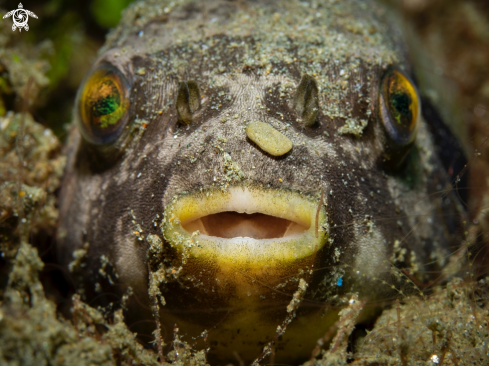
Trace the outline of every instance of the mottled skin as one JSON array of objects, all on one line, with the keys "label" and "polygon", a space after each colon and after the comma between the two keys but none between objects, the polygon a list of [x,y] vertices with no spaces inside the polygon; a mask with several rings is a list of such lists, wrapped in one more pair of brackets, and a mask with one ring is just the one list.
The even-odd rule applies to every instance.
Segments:
[{"label": "mottled skin", "polygon": [[[148,334],[153,326],[148,295],[148,234],[156,235],[165,243],[160,261],[169,275],[160,290],[167,301],[160,314],[166,343],[171,340],[175,322],[182,333],[195,336],[209,329],[210,360],[236,360],[233,351],[249,362],[259,355],[264,344],[273,338],[277,326],[285,319],[287,306],[302,277],[310,284],[296,318],[277,343],[276,361],[297,362],[308,357],[316,341],[334,323],[337,311],[327,309],[341,304],[342,295],[355,292],[368,299],[379,299],[391,290],[382,280],[402,288],[403,279],[395,274],[406,268],[418,282],[430,282],[430,271],[438,276],[459,239],[459,204],[450,193],[440,203],[441,191],[452,186],[436,155],[426,122],[422,116],[417,138],[405,162],[398,170],[388,169],[384,158],[386,139],[378,109],[379,85],[384,72],[392,65],[411,74],[397,29],[387,24],[390,17],[370,2],[345,1],[340,4],[320,3],[307,6],[298,2],[213,1],[204,3],[188,1],[183,4],[138,3],[126,12],[120,26],[112,33],[96,65],[107,62],[118,68],[132,85],[128,127],[110,147],[89,145],[75,129],[71,136],[68,168],[62,189],[60,209],[59,256],[63,264],[72,261],[72,252],[89,243],[84,270],[86,295],[90,298],[103,291],[122,296],[130,285],[134,292],[128,303],[127,323],[147,320],[132,327]],[[216,284],[216,278],[226,281],[224,271],[214,263],[195,265],[190,257],[187,264],[162,234],[165,207],[183,192],[210,192],[224,186],[298,192],[311,201],[318,202],[322,188],[329,231],[315,254],[272,273],[232,274],[229,283]],[[254,120],[268,123],[294,142],[292,151],[276,158],[263,152],[247,138],[243,127]],[[313,75],[319,86],[319,110],[315,125],[305,128],[291,101],[303,74]],[[201,106],[188,126],[180,122],[174,105],[179,81],[196,80],[201,92]],[[224,156],[226,152],[245,175],[244,179],[227,178]],[[257,289],[249,301],[237,290],[244,285]],[[100,271],[102,254],[111,262]],[[151,270],[159,269],[156,260],[150,259]],[[75,109],[74,120],[81,118]],[[110,282],[104,272],[111,274]]]}]

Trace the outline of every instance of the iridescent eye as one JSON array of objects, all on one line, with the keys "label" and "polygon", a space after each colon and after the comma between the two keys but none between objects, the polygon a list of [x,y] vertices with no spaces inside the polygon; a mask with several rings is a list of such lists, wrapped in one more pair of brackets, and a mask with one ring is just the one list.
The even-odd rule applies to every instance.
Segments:
[{"label": "iridescent eye", "polygon": [[90,74],[86,78],[78,92],[77,99],[77,105],[80,116],[79,129],[86,140],[94,144],[106,144],[115,141],[121,132],[127,121],[129,105],[129,87],[126,78],[114,67],[110,65],[101,65]]},{"label": "iridescent eye", "polygon": [[417,92],[413,84],[403,73],[395,69],[389,69],[383,78],[381,85],[379,103],[380,101],[380,113],[383,124],[391,141],[398,146],[405,146],[410,144],[415,140],[419,124],[420,104],[420,100]]}]

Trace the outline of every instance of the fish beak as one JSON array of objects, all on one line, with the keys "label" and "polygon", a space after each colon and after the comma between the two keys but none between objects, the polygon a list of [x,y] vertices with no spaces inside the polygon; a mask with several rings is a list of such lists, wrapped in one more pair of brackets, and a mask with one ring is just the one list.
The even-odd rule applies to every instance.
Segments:
[{"label": "fish beak", "polygon": [[327,214],[318,198],[307,196],[292,190],[264,188],[265,187],[234,186],[224,192],[218,189],[193,192],[179,195],[165,209],[165,219],[163,225],[163,232],[166,240],[186,259],[193,258],[218,262],[220,266],[227,265],[249,268],[264,266],[279,266],[309,257],[324,246],[328,236]]}]

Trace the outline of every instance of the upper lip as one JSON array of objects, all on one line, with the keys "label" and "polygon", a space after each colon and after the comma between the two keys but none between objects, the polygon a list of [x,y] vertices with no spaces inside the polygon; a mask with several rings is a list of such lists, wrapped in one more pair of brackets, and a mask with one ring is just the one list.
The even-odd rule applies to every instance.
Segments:
[{"label": "upper lip", "polygon": [[[323,246],[328,236],[326,212],[321,204],[318,212],[319,198],[308,196],[292,190],[266,188],[259,186],[234,186],[224,192],[217,189],[209,189],[178,195],[165,209],[165,218],[163,229],[165,237],[173,247],[191,257],[201,258],[209,256],[219,261],[244,262],[256,265],[269,264],[274,261],[291,261],[307,257],[313,254]],[[318,224],[316,228],[316,214]]]}]

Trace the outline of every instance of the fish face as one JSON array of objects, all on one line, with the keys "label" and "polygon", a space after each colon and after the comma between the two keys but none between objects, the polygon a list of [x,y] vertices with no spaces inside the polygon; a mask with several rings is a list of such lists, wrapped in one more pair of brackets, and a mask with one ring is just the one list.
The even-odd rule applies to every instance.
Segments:
[{"label": "fish face", "polygon": [[421,109],[421,101],[410,74],[401,40],[397,31],[374,2],[319,3],[315,9],[293,0],[280,8],[273,2],[243,4],[219,1],[206,3],[205,13],[195,3],[156,5],[139,3],[128,11],[80,87],[74,113],[75,129],[71,135],[68,169],[61,194],[58,251],[62,262],[69,263],[75,250],[86,250],[83,271],[86,297],[93,298],[106,289],[121,295],[131,287],[126,317],[129,324],[152,323],[152,299],[157,299],[164,340],[172,340],[174,324],[189,341],[207,331],[211,360],[233,361],[235,352],[248,362],[259,356],[266,343],[275,340],[276,360],[295,362],[307,359],[318,340],[335,324],[339,307],[354,293],[373,301],[392,288],[402,289],[407,277],[429,282],[429,272],[440,272],[459,239],[455,233],[460,225],[460,207],[455,197],[436,195],[450,183],[437,157]]}]

